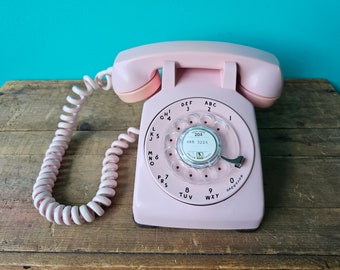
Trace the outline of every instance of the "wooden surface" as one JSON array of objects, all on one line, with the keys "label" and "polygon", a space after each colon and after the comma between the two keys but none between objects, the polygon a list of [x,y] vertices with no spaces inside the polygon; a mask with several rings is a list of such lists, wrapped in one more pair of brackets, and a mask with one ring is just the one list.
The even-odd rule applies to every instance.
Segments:
[{"label": "wooden surface", "polygon": [[[113,205],[107,209],[106,214],[93,223],[81,226],[60,226],[50,223],[40,216],[32,205],[31,192],[45,152],[52,138],[65,98],[73,84],[81,85],[80,81],[15,81],[6,83],[0,91],[0,269],[54,269],[59,267],[65,269],[171,269],[246,269],[250,268],[261,269],[340,269],[340,97],[326,80],[286,80],[282,97],[273,107],[256,111],[257,115],[262,155],[265,187],[266,211],[262,226],[257,231],[219,231],[140,227],[132,219],[132,200],[135,162],[136,158],[136,143],[121,157],[119,185]],[[54,190],[57,200],[63,203],[81,204],[91,199],[96,192],[104,150],[129,126],[139,126],[142,103],[129,105],[122,102],[111,92],[99,91],[92,96],[80,116],[78,130],[74,136],[61,168],[60,176]]]}]

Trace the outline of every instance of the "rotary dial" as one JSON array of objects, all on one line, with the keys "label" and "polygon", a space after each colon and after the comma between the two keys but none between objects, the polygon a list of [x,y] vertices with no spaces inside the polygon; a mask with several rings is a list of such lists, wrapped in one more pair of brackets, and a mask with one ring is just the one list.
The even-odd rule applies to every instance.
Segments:
[{"label": "rotary dial", "polygon": [[146,162],[154,179],[163,191],[174,198],[186,203],[200,205],[212,204],[226,199],[239,190],[247,179],[251,171],[255,154],[252,136],[246,124],[240,116],[228,106],[216,100],[203,98],[187,98],[170,104],[158,113],[149,126],[145,140],[145,152]]}]

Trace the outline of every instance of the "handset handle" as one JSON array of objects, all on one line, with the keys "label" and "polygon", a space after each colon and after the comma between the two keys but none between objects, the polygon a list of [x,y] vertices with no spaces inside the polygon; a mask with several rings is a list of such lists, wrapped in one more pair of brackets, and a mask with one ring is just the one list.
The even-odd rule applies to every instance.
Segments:
[{"label": "handset handle", "polygon": [[160,81],[157,69],[162,67],[165,61],[171,61],[175,62],[177,68],[193,68],[216,69],[222,70],[225,62],[236,62],[238,67],[239,89],[245,96],[273,99],[275,100],[280,96],[282,85],[282,76],[278,60],[274,55],[264,51],[245,46],[222,42],[198,41],[174,41],[151,44],[134,48],[121,52],[115,60],[112,72],[112,81],[113,87],[116,92],[121,98],[128,96],[127,103],[132,96],[133,101],[138,101],[146,98],[150,95],[157,91],[160,85]]}]

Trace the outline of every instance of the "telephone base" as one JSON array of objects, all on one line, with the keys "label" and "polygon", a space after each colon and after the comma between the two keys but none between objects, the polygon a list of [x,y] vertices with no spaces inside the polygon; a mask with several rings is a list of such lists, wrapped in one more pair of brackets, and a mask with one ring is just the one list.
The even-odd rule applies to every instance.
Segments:
[{"label": "telephone base", "polygon": [[262,177],[261,160],[254,109],[251,103],[233,89],[225,89],[218,86],[222,75],[218,70],[182,70],[174,88],[164,89],[144,103],[137,156],[133,206],[134,221],[138,224],[150,226],[195,229],[232,230],[250,230],[258,228],[262,220],[264,212],[264,197]]},{"label": "telephone base", "polygon": [[[255,230],[260,226],[264,213],[264,197],[262,181],[262,172],[256,169],[237,193],[223,201],[218,203],[207,205],[194,205],[181,202],[173,198],[164,192],[159,192],[154,180],[152,179],[144,179],[142,186],[135,187],[133,206],[133,217],[135,222],[140,226],[167,227],[175,228],[198,229],[227,230]],[[256,161],[255,167],[260,164]]]}]

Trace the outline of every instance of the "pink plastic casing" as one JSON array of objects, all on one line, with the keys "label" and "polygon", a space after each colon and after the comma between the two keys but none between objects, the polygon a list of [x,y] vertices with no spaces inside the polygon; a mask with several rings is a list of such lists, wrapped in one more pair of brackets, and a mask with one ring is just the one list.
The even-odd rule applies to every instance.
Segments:
[{"label": "pink plastic casing", "polygon": [[262,107],[269,107],[280,96],[282,85],[282,76],[278,61],[275,56],[264,51],[249,47],[228,43],[220,42],[198,41],[177,41],[152,44],[138,47],[121,52],[117,57],[114,63],[114,67],[112,73],[112,81],[114,90],[121,99],[126,102],[136,102],[147,98],[153,94],[159,89],[160,83],[159,75],[157,69],[162,68],[164,61],[170,60],[175,62],[177,68],[198,68],[222,70],[225,62],[235,62],[238,67],[238,73],[239,81],[238,90],[252,102],[255,106]]}]

